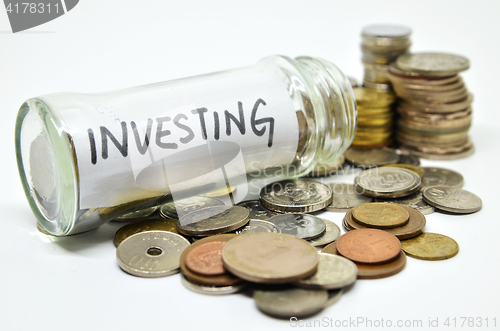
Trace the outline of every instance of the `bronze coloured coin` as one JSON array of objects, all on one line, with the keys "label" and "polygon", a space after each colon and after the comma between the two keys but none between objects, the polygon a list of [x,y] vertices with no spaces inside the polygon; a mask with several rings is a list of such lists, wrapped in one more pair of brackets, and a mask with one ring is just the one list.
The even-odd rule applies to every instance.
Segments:
[{"label": "bronze coloured coin", "polygon": [[236,234],[223,234],[221,235],[216,235],[201,239],[193,243],[187,248],[184,251],[180,257],[180,266],[181,272],[185,278],[191,282],[202,285],[225,286],[230,286],[243,283],[243,280],[226,271],[225,273],[218,275],[209,276],[196,273],[190,270],[186,265],[186,257],[192,250],[198,246],[208,242],[226,242],[239,236]]},{"label": "bronze coloured coin", "polygon": [[[412,238],[420,234],[426,223],[425,216],[421,213],[410,207],[405,206],[401,205],[409,214],[409,220],[407,224],[401,227],[390,229],[384,229],[384,231],[394,235],[401,240]],[[355,229],[365,229],[366,227],[358,223],[352,218],[352,211],[347,212],[344,221],[345,219],[346,228]]]},{"label": "bronze coloured coin", "polygon": [[355,207],[352,211],[352,216],[356,222],[367,227],[370,227],[380,229],[401,227],[407,224],[409,220],[409,213],[402,207],[398,205],[374,202],[365,204]]},{"label": "bronze coloured coin", "polygon": [[351,231],[340,237],[337,241],[337,249],[340,255],[345,257],[353,261],[361,263],[371,263],[373,264],[389,262],[397,258],[401,250],[401,243],[397,237],[384,231],[376,229],[361,229]]},{"label": "bronze coloured coin", "polygon": [[[371,264],[355,263],[358,269],[357,279],[377,279],[391,276],[396,274],[403,270],[406,264],[406,257],[405,252],[401,251],[398,257],[393,261],[387,263],[381,264]],[[334,242],[325,247],[322,251],[322,253],[338,255],[336,247],[336,243]]]},{"label": "bronze coloured coin", "polygon": [[456,255],[459,251],[459,247],[456,241],[449,237],[440,234],[432,233],[422,233],[422,234],[414,238],[407,240],[401,242],[402,248],[409,256],[423,260],[432,260],[432,261],[448,259]]},{"label": "bronze coloured coin", "polygon": [[128,224],[122,227],[115,233],[114,240],[114,245],[117,247],[124,240],[134,234],[147,231],[152,231],[156,230],[163,231],[167,231],[178,234],[176,227],[176,221],[169,219],[149,219],[147,220],[139,221]]},{"label": "bronze coloured coin", "polygon": [[293,282],[311,275],[316,272],[319,261],[319,256],[314,247],[307,242],[303,240],[290,235],[275,233],[255,233],[239,236],[229,241],[224,247],[222,251],[222,258],[226,269],[233,274],[243,279],[250,281],[259,283],[280,284]]},{"label": "bronze coloured coin", "polygon": [[209,276],[218,275],[225,273],[221,256],[222,249],[226,242],[222,241],[214,241],[212,242],[207,242],[197,246],[191,250],[186,257],[186,266],[192,271],[200,274]]}]

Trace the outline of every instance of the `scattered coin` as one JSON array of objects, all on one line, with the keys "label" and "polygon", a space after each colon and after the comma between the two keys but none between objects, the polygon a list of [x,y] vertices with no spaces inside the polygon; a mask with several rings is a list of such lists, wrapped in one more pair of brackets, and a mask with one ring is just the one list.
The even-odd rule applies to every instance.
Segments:
[{"label": "scattered coin", "polygon": [[252,282],[277,284],[290,283],[309,276],[316,273],[319,257],[314,247],[305,241],[290,235],[274,233],[256,233],[236,237],[227,243],[224,247],[222,252],[222,256],[225,268],[233,274],[241,278]]},{"label": "scattered coin", "polygon": [[[426,222],[425,216],[421,213],[407,206],[401,205],[410,215],[408,223],[402,227],[390,229],[384,229],[384,231],[394,235],[401,240],[412,238],[420,234],[425,226]],[[348,211],[344,219],[344,223],[346,230],[364,229],[367,228],[355,221],[352,216],[352,211]]]},{"label": "scattered coin", "polygon": [[382,202],[393,203],[410,207],[418,211],[424,215],[430,214],[434,212],[434,208],[428,204],[423,200],[422,191],[418,191],[408,196],[400,198],[390,199],[384,199],[378,198],[374,200],[377,202]]},{"label": "scattered coin", "polygon": [[448,169],[432,167],[422,167],[424,174],[422,181],[422,190],[429,187],[441,185],[453,187],[462,187],[463,185],[464,179],[462,175],[454,171]]},{"label": "scattered coin", "polygon": [[448,259],[456,255],[459,251],[459,247],[456,241],[449,237],[440,234],[432,233],[423,233],[414,238],[402,241],[402,248],[406,254],[412,257],[423,260],[441,260]]},{"label": "scattered coin", "polygon": [[177,230],[183,234],[193,236],[204,236],[225,233],[235,230],[245,225],[249,220],[249,213],[248,209],[238,206],[212,206],[196,210],[185,215],[177,223]]},{"label": "scattered coin", "polygon": [[384,263],[392,261],[398,257],[401,250],[401,244],[398,238],[391,234],[381,230],[375,229],[361,229],[348,232],[340,237],[337,241],[337,250],[340,255],[349,259],[355,262],[364,263]]},{"label": "scattered coin", "polygon": [[212,197],[197,196],[179,200],[174,202],[170,202],[165,204],[160,207],[160,215],[165,218],[178,220],[179,218],[177,210],[178,208],[180,210],[180,214],[183,215],[196,210],[211,206],[219,206],[224,205],[223,201]]},{"label": "scattered coin", "polygon": [[410,170],[391,167],[384,167],[380,168],[374,168],[363,171],[355,178],[355,186],[357,191],[362,193],[367,196],[393,198],[407,196],[417,191],[421,184],[421,180],[417,173]]},{"label": "scattered coin", "polygon": [[178,234],[176,227],[176,221],[168,219],[149,219],[147,220],[139,221],[128,224],[122,227],[115,233],[114,240],[114,244],[116,247],[124,240],[134,234],[147,231],[167,231]]},{"label": "scattered coin", "polygon": [[260,193],[260,200],[263,207],[283,213],[296,213],[311,212],[323,209],[332,202],[332,193],[329,187],[321,183],[310,180],[297,179],[295,180],[286,180],[272,183],[265,186]]},{"label": "scattered coin", "polygon": [[399,159],[399,156],[394,150],[382,148],[383,149],[369,149],[365,150],[349,148],[344,154],[347,161],[353,165],[367,168],[384,165],[397,163]]},{"label": "scattered coin", "polygon": [[148,217],[152,215],[158,210],[158,206],[153,206],[153,207],[142,209],[132,212],[126,214],[120,217],[114,219],[113,221],[131,221],[140,219]]},{"label": "scattered coin", "polygon": [[298,238],[305,239],[303,240],[313,239],[318,237],[325,233],[326,229],[326,225],[323,220],[315,216],[307,214],[282,214],[271,217],[268,221],[279,227],[282,233],[292,235]]},{"label": "scattered coin", "polygon": [[428,188],[423,191],[423,199],[428,203],[438,209],[453,213],[457,213],[461,214],[477,212],[482,208],[482,200],[474,194],[465,190],[456,187],[442,186],[434,186]]},{"label": "scattered coin", "polygon": [[262,220],[251,219],[248,224],[239,230],[238,230],[234,233],[238,234],[242,234],[259,233],[266,232],[281,233],[281,229],[271,222]]},{"label": "scattered coin", "polygon": [[308,240],[309,243],[316,247],[325,245],[337,240],[340,235],[340,230],[338,226],[334,223],[330,221],[325,219],[320,219],[325,222],[326,228],[325,232],[320,236],[314,239]]},{"label": "scattered coin", "polygon": [[319,177],[330,176],[336,174],[342,167],[345,161],[345,157],[343,155],[336,160],[332,162],[327,164],[323,164],[321,163],[316,165],[312,171],[306,176],[311,177]]},{"label": "scattered coin", "polygon": [[333,194],[333,198],[332,203],[328,206],[326,208],[327,211],[336,212],[346,212],[352,208],[365,203],[371,202],[373,198],[361,194],[355,191],[353,184],[339,183],[332,183],[327,185],[329,185],[331,189]]},{"label": "scattered coin", "polygon": [[203,294],[216,295],[223,295],[236,293],[247,287],[248,283],[242,283],[235,285],[221,286],[209,285],[197,284],[192,282],[188,280],[181,274],[181,280],[184,286],[190,290],[199,293]]},{"label": "scattered coin", "polygon": [[[406,264],[406,257],[405,252],[401,251],[398,257],[394,261],[382,264],[371,264],[355,263],[358,269],[357,279],[377,279],[391,276],[396,274],[403,270]],[[323,248],[322,253],[328,254],[332,254],[337,255],[338,253],[336,249],[336,244],[335,242]]]},{"label": "scattered coin", "polygon": [[224,241],[212,241],[201,244],[190,250],[186,257],[185,261],[186,265],[190,270],[199,274],[208,276],[219,275],[225,273],[221,256],[223,246],[227,243]]},{"label": "scattered coin", "polygon": [[308,289],[296,288],[278,288],[262,290],[254,290],[253,296],[258,308],[265,313],[273,316],[285,318],[296,317],[301,317],[311,315],[320,311],[328,304],[329,295],[327,290]]},{"label": "scattered coin", "polygon": [[246,201],[238,203],[237,205],[246,208],[250,211],[250,220],[267,220],[271,217],[279,214],[281,213],[275,212],[273,211],[263,207],[261,204],[259,200],[249,200],[251,201]]},{"label": "scattered coin", "polygon": [[189,241],[180,235],[171,232],[163,231],[147,231],[134,234],[121,242],[117,249],[116,255],[118,263],[123,270],[132,275],[142,277],[163,277],[178,272],[179,268],[179,258],[184,250],[190,245]]},{"label": "scattered coin", "polygon": [[384,167],[394,167],[406,169],[413,171],[418,174],[421,179],[423,178],[423,170],[420,168],[419,167],[408,164],[398,163],[399,164],[394,164],[383,166]]},{"label": "scattered coin", "polygon": [[395,228],[403,226],[407,224],[409,220],[409,214],[403,207],[393,204],[380,203],[374,202],[376,203],[369,203],[353,208],[352,212],[352,216],[356,222],[367,227],[374,227],[378,229]]},{"label": "scattered coin", "polygon": [[357,279],[357,267],[353,262],[340,256],[320,253],[320,258],[318,268],[316,273],[309,277],[298,281],[294,284],[300,287],[315,289],[336,289],[351,285]]}]

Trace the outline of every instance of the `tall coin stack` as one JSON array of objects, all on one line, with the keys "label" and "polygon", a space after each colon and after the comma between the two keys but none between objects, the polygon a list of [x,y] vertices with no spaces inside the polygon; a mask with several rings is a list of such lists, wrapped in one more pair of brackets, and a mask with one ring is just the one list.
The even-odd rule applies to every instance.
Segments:
[{"label": "tall coin stack", "polygon": [[363,56],[362,59],[365,69],[363,85],[368,88],[387,89],[392,89],[387,74],[389,69],[388,65],[399,56],[407,52],[411,44],[409,37],[411,33],[411,29],[403,26],[391,25],[370,25],[362,29],[362,42],[361,47]]},{"label": "tall coin stack", "polygon": [[397,121],[396,137],[397,141],[402,147],[423,158],[439,160],[449,160],[465,157],[473,153],[473,146],[468,135],[472,120],[472,96],[468,91],[458,73],[469,68],[469,60],[461,56],[442,53],[422,53],[412,54],[408,53],[401,56],[389,66],[388,76],[399,99],[397,110],[399,117]]}]

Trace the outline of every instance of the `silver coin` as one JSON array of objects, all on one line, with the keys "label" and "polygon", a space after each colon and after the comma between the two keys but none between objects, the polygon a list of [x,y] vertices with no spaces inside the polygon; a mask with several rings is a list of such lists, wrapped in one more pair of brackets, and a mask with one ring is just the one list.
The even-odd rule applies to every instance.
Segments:
[{"label": "silver coin", "polygon": [[171,202],[165,204],[160,207],[160,215],[165,218],[171,219],[178,220],[179,218],[178,214],[182,215],[181,216],[193,211],[207,207],[214,206],[219,206],[224,205],[224,202],[218,199],[212,197],[198,196],[188,198]]},{"label": "silver coin", "polygon": [[256,219],[257,220],[267,220],[271,217],[279,214],[278,212],[272,211],[262,206],[259,200],[249,200],[251,201],[247,201],[241,202],[237,205],[248,209],[250,213],[250,219],[252,220]]},{"label": "silver coin", "polygon": [[191,236],[203,236],[226,233],[237,229],[245,225],[249,220],[249,212],[246,208],[238,206],[212,206],[196,210],[185,215],[181,219],[177,221],[177,229],[180,233]]},{"label": "silver coin", "polygon": [[423,167],[422,169],[424,173],[422,180],[422,190],[429,187],[434,186],[441,186],[462,187],[463,185],[464,179],[462,175],[454,171],[448,169],[432,167]]},{"label": "silver coin", "polygon": [[281,231],[279,227],[278,227],[273,223],[268,221],[262,220],[260,220],[250,219],[249,223],[241,229],[236,231],[235,233],[238,234],[263,233],[268,232],[278,233],[281,233]]},{"label": "silver coin", "polygon": [[399,160],[399,156],[394,150],[386,148],[372,149],[359,149],[349,148],[344,154],[347,161],[352,164],[358,166],[368,168],[376,166],[380,166],[397,163]]},{"label": "silver coin", "polygon": [[397,58],[396,65],[403,70],[420,73],[421,75],[436,76],[450,76],[458,74],[460,72],[468,69],[470,65],[469,60],[465,57],[453,54],[439,53],[418,53],[414,54],[408,53]]},{"label": "silver coin", "polygon": [[331,203],[332,199],[332,193],[329,187],[321,183],[315,181],[302,179],[287,180],[271,183],[262,188],[260,195],[260,199],[262,206],[275,211],[289,213],[296,213],[311,212],[323,209]]},{"label": "silver coin", "polygon": [[306,288],[319,289],[336,289],[351,285],[357,280],[358,267],[351,261],[340,256],[322,253],[319,253],[320,257],[317,272],[313,275],[307,278],[297,281],[295,285]]},{"label": "silver coin", "polygon": [[407,206],[412,208],[418,211],[424,215],[430,214],[434,212],[434,208],[428,204],[423,200],[422,192],[418,191],[408,196],[400,198],[394,199],[384,199],[376,198],[375,201],[378,202],[383,202],[394,203]]},{"label": "silver coin", "polygon": [[320,219],[325,222],[326,228],[324,233],[320,236],[314,239],[310,240],[309,239],[309,243],[316,247],[325,245],[337,240],[340,235],[340,230],[338,226],[334,223],[330,221],[325,219]]},{"label": "silver coin", "polygon": [[281,231],[281,233],[286,234],[292,235],[301,239],[307,240],[316,238],[322,235],[326,230],[326,225],[324,221],[317,217],[312,215],[306,214],[282,214],[271,217],[268,221],[276,225]]},{"label": "silver coin", "polygon": [[187,280],[181,273],[181,281],[184,286],[190,290],[199,293],[203,294],[216,295],[223,295],[236,293],[247,287],[249,283],[243,283],[235,285],[227,286],[221,286],[203,285],[194,283]]},{"label": "silver coin", "polygon": [[135,276],[144,277],[161,277],[170,275],[179,271],[179,260],[182,253],[190,244],[189,241],[180,235],[165,231],[147,231],[132,235],[121,242],[117,249],[116,254],[118,263],[124,271]]},{"label": "silver coin", "polygon": [[420,164],[420,159],[419,157],[415,155],[410,153],[411,154],[401,154],[399,157],[399,159],[398,163],[401,164],[407,164],[415,166],[419,166]]},{"label": "silver coin", "polygon": [[319,177],[330,176],[335,174],[340,170],[342,169],[342,165],[343,165],[345,161],[345,157],[343,155],[336,160],[330,163],[326,164],[317,164],[313,169],[307,176],[310,177]]},{"label": "silver coin", "polygon": [[456,187],[442,186],[435,186],[424,189],[423,196],[425,201],[436,208],[449,212],[462,214],[475,212],[480,210],[482,206],[482,201],[479,197],[472,193]]},{"label": "silver coin", "polygon": [[325,306],[329,306],[333,304],[339,300],[343,293],[343,289],[337,289],[333,290],[329,290],[328,292],[329,298]]},{"label": "silver coin", "polygon": [[372,25],[362,28],[362,36],[381,38],[403,38],[408,37],[411,33],[411,29],[405,26],[395,25]]},{"label": "silver coin", "polygon": [[339,183],[332,183],[328,184],[332,190],[333,195],[333,199],[332,203],[328,206],[326,208],[327,211],[336,212],[346,212],[350,209],[359,205],[366,203],[372,202],[373,198],[361,194],[356,191],[353,184]]},{"label": "silver coin", "polygon": [[258,308],[265,313],[278,317],[288,318],[293,317],[306,316],[311,315],[322,310],[328,303],[329,297],[327,290],[316,290],[297,288],[277,288],[279,289],[255,290],[253,296]]},{"label": "silver coin", "polygon": [[129,213],[126,214],[113,220],[114,221],[129,221],[137,219],[139,219],[151,216],[153,214],[158,210],[158,206],[153,206],[153,207],[142,209]]},{"label": "silver coin", "polygon": [[415,192],[419,189],[421,182],[420,176],[411,170],[393,167],[385,167],[381,168],[374,168],[363,171],[355,178],[355,187],[357,191],[369,196],[376,197],[396,198],[409,195]]}]

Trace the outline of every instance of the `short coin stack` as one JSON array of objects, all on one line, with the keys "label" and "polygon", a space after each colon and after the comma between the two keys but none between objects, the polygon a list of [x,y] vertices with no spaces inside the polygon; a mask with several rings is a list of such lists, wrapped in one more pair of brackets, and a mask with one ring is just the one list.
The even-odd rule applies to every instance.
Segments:
[{"label": "short coin stack", "polygon": [[469,60],[461,56],[443,53],[417,53],[403,55],[390,65],[388,76],[399,99],[397,110],[399,117],[397,124],[396,139],[401,146],[424,158],[440,160],[449,160],[469,156],[473,151],[473,146],[468,135],[472,120],[472,97],[458,73],[469,68]]}]

